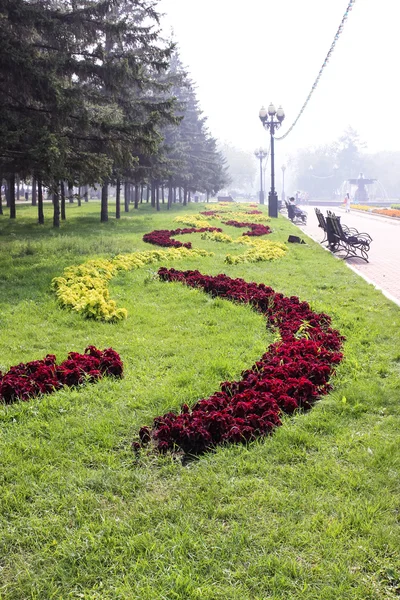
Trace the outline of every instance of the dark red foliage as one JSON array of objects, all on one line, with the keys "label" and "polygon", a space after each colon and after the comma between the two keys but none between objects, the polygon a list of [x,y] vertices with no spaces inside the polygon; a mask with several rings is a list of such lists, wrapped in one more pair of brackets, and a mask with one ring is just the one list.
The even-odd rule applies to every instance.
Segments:
[{"label": "dark red foliage", "polygon": [[[178,281],[190,286],[201,288],[210,295],[249,304],[266,317],[268,325],[277,328],[282,336],[280,341],[270,345],[267,351],[250,369],[243,371],[240,381],[221,382],[221,390],[209,397],[198,401],[191,409],[185,404],[179,414],[169,413],[155,419],[152,428],[143,427],[139,434],[142,445],[153,441],[160,452],[181,450],[187,454],[200,454],[220,444],[233,443],[244,443],[269,434],[281,423],[280,417],[282,413],[292,414],[296,409],[310,409],[319,396],[327,393],[331,389],[328,381],[343,356],[340,350],[345,337],[330,327],[331,318],[327,315],[314,313],[306,302],[302,302],[296,297],[287,298],[263,284],[249,283],[239,278],[233,279],[223,274],[212,276],[203,275],[198,271],[180,271],[173,269],[162,268],[158,271],[161,281]],[[306,325],[304,338],[300,331]]]},{"label": "dark red foliage", "polygon": [[172,239],[172,236],[194,233],[200,233],[208,231],[216,231],[221,232],[222,228],[210,227],[205,227],[203,228],[180,228],[173,230],[155,230],[143,236],[143,241],[155,245],[166,247],[183,247],[191,249],[192,245],[191,242],[183,243],[177,240]]},{"label": "dark red foliage", "polygon": [[83,354],[70,352],[67,359],[59,365],[56,364],[56,357],[48,354],[45,359],[17,365],[10,368],[3,376],[0,371],[0,402],[10,404],[18,400],[26,401],[40,394],[47,394],[59,389],[64,386],[76,386],[87,380],[93,383],[104,376],[112,376],[121,377],[123,372],[123,365],[119,355],[111,348],[102,351],[92,346],[88,346]]},{"label": "dark red foliage", "polygon": [[267,226],[261,224],[257,224],[248,222],[240,222],[233,220],[229,220],[231,221],[224,222],[225,225],[237,227],[249,227],[250,231],[241,235],[254,236],[260,236],[265,235],[271,233],[271,229]]}]

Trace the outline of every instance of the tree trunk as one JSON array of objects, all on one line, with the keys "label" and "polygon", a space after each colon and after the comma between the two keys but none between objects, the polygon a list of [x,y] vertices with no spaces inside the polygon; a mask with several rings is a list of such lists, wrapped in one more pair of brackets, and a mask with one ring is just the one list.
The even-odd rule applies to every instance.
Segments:
[{"label": "tree trunk", "polygon": [[66,220],[66,215],[65,196],[65,185],[64,181],[61,181],[60,185],[61,193],[61,220],[64,221]]},{"label": "tree trunk", "polygon": [[84,187],[84,200],[86,203],[89,202],[89,187],[90,186],[86,185]]},{"label": "tree trunk", "polygon": [[192,191],[188,190],[187,195],[187,202],[190,203],[191,201],[191,192]]},{"label": "tree trunk", "polygon": [[130,194],[130,186],[129,182],[126,181],[125,183],[124,196],[124,212],[129,212]]},{"label": "tree trunk", "polygon": [[139,199],[139,188],[138,184],[135,184],[135,190],[134,207],[136,209],[138,209]]},{"label": "tree trunk", "polygon": [[60,202],[58,184],[57,185],[55,192],[54,191],[52,195],[53,201],[53,227],[58,228],[60,227]]},{"label": "tree trunk", "polygon": [[77,203],[80,208],[81,205],[81,188],[82,190],[81,186],[78,186]]},{"label": "tree trunk", "polygon": [[101,222],[107,222],[108,220],[108,183],[107,181],[103,184],[101,192]]},{"label": "tree trunk", "polygon": [[32,177],[32,195],[31,204],[32,206],[36,206],[37,204],[37,183],[35,177]]},{"label": "tree trunk", "polygon": [[15,219],[16,217],[15,191],[15,176],[13,173],[8,179],[9,199],[10,215],[10,219]]},{"label": "tree trunk", "polygon": [[178,190],[178,199],[179,203],[182,203],[182,189],[179,185]]},{"label": "tree trunk", "polygon": [[9,188],[8,181],[6,178],[5,183],[5,193],[6,207],[9,207],[10,205],[10,201]]},{"label": "tree trunk", "polygon": [[[18,174],[16,177],[16,183],[17,189],[16,198],[18,202],[20,199],[20,178]],[[14,192],[14,196],[15,198],[15,194]]]},{"label": "tree trunk", "polygon": [[187,189],[185,185],[184,189],[183,198],[183,205],[186,206],[187,204]]},{"label": "tree trunk", "polygon": [[41,180],[38,177],[37,181],[38,185],[38,223],[40,224],[44,224],[43,200],[43,189]]},{"label": "tree trunk", "polygon": [[150,187],[148,184],[146,187],[146,203],[148,203],[150,199]]},{"label": "tree trunk", "polygon": [[68,194],[69,202],[70,204],[74,203],[73,185],[73,184],[70,180],[68,183]]},{"label": "tree trunk", "polygon": [[163,184],[161,187],[161,192],[162,204],[166,203],[165,202],[164,186]]},{"label": "tree trunk", "polygon": [[1,178],[0,180],[0,215],[3,215],[3,211],[2,198],[2,189],[1,189],[3,181],[2,180]]},{"label": "tree trunk", "polygon": [[159,199],[160,193],[160,189],[157,183],[156,182],[155,189],[155,196],[156,210],[159,211],[160,211],[160,204]]},{"label": "tree trunk", "polygon": [[143,195],[144,191],[144,187],[141,183],[140,190],[140,202],[142,205],[143,201]]},{"label": "tree trunk", "polygon": [[170,181],[168,192],[168,208],[171,208],[173,199],[173,189],[172,184]]},{"label": "tree trunk", "polygon": [[121,183],[119,179],[117,179],[116,186],[116,219],[120,219],[120,197],[121,187]]}]

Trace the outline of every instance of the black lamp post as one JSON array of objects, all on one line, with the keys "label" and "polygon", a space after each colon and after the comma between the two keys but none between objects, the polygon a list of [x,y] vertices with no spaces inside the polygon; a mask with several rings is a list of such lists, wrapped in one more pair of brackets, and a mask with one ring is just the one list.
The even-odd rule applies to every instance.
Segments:
[{"label": "black lamp post", "polygon": [[268,110],[262,107],[259,112],[259,117],[265,129],[270,130],[271,146],[271,189],[268,198],[268,213],[270,217],[278,218],[278,199],[275,187],[274,143],[274,135],[276,130],[279,129],[285,117],[285,113],[281,106],[277,110],[272,103],[268,106]]},{"label": "black lamp post", "polygon": [[282,201],[284,204],[285,200],[285,176],[286,166],[285,164],[281,166],[282,172]]},{"label": "black lamp post", "polygon": [[259,202],[262,206],[264,203],[263,179],[263,171],[262,167],[263,159],[267,157],[268,155],[268,151],[260,147],[259,149],[254,152],[255,156],[259,159],[260,163],[260,187],[259,198]]}]

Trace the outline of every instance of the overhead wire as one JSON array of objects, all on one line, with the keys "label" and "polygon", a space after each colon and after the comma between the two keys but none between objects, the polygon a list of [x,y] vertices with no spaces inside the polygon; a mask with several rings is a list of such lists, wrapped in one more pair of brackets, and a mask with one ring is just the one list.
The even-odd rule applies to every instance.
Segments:
[{"label": "overhead wire", "polygon": [[350,0],[347,7],[329,50],[310,91],[295,120],[285,134],[279,137],[275,137],[275,140],[279,141],[285,139],[293,129],[299,120],[304,111],[308,104],[318,84],[323,72],[329,61],[333,52],[337,42],[343,30],[345,23],[347,20],[350,12],[355,4],[356,0]]}]

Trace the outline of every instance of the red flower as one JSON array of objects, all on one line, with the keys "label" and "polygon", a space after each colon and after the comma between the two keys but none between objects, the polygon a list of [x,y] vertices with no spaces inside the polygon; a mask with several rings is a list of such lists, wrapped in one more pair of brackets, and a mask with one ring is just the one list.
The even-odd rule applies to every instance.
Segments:
[{"label": "red flower", "polygon": [[122,376],[123,369],[122,362],[118,354],[110,348],[103,351],[98,350],[93,345],[85,349],[85,355],[74,352],[69,353],[67,360],[57,366],[55,355],[47,355],[44,359],[21,364],[11,367],[5,375],[0,374],[0,401],[9,404],[18,400],[28,400],[40,394],[50,393],[64,386],[77,386],[86,380],[93,383],[105,375]]},{"label": "red flower", "polygon": [[200,233],[208,231],[212,232],[213,231],[222,232],[222,229],[214,227],[205,227],[201,228],[179,228],[175,230],[155,230],[143,236],[143,241],[156,245],[164,247],[184,247],[191,249],[192,246],[190,242],[185,243],[172,239],[172,235],[180,235],[194,233]]},{"label": "red flower", "polygon": [[[198,271],[178,271],[174,269],[159,268],[159,276],[162,281],[179,281],[193,287],[199,287],[211,295],[249,304],[267,318],[267,325],[278,328],[282,340],[270,345],[267,352],[250,369],[243,371],[241,380],[221,383],[221,391],[197,402],[191,411],[185,403],[180,414],[169,413],[154,420],[152,434],[148,428],[141,428],[140,438],[147,442],[153,437],[159,452],[177,449],[189,454],[200,454],[222,443],[245,443],[258,437],[270,434],[274,428],[281,425],[280,412],[291,414],[299,408],[310,409],[320,395],[328,393],[330,386],[328,381],[334,370],[334,366],[341,361],[342,355],[339,351],[345,338],[330,327],[330,316],[314,313],[306,302],[302,302],[295,296],[287,298],[263,284],[249,283],[240,278],[232,279],[223,274],[212,276],[203,275]],[[240,223],[236,226],[251,225]]]}]

